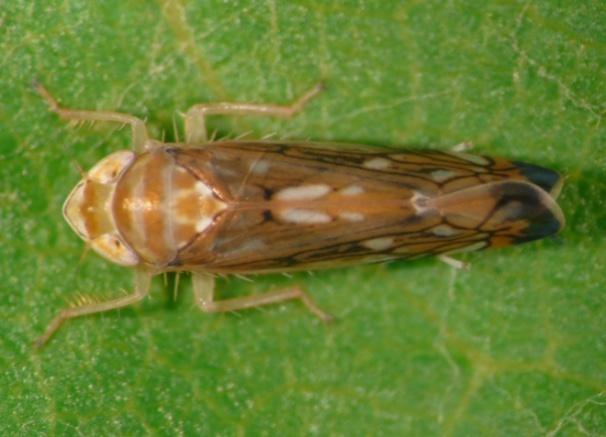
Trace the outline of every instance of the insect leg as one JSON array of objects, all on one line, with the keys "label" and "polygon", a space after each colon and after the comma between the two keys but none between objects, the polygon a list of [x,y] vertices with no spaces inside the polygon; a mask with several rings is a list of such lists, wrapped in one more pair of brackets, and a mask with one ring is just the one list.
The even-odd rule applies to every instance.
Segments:
[{"label": "insect leg", "polygon": [[325,322],[331,321],[333,317],[318,307],[314,300],[305,292],[298,287],[294,287],[267,293],[256,295],[237,298],[233,298],[220,301],[215,300],[214,292],[215,286],[214,276],[203,273],[193,273],[192,276],[194,293],[196,302],[200,309],[205,312],[226,312],[268,305],[295,299],[299,299],[312,313]]},{"label": "insect leg", "polygon": [[62,118],[67,120],[82,121],[100,121],[115,122],[123,124],[127,124],[131,126],[133,148],[138,152],[143,150],[144,146],[148,139],[148,133],[144,121],[139,118],[129,114],[107,111],[97,111],[73,109],[65,108],[61,107],[55,98],[40,83],[35,83],[34,87],[47,103],[52,111],[56,113]]},{"label": "insect leg", "polygon": [[470,266],[470,264],[466,262],[458,260],[449,256],[445,255],[439,255],[438,258],[439,260],[452,267],[459,270],[469,270]]},{"label": "insect leg", "polygon": [[43,334],[35,342],[35,347],[40,348],[45,345],[54,333],[61,327],[63,323],[70,319],[86,315],[113,310],[131,305],[143,299],[149,293],[152,275],[148,272],[144,270],[137,270],[136,275],[135,290],[132,294],[107,301],[62,310],[50,323]]},{"label": "insect leg", "polygon": [[319,83],[303,95],[290,105],[262,104],[240,103],[232,103],[228,102],[218,103],[198,104],[191,107],[187,112],[185,116],[185,130],[186,142],[192,144],[200,144],[208,141],[208,137],[205,122],[205,117],[209,115],[264,115],[283,118],[289,118],[298,112],[314,97],[324,89],[323,83]]}]

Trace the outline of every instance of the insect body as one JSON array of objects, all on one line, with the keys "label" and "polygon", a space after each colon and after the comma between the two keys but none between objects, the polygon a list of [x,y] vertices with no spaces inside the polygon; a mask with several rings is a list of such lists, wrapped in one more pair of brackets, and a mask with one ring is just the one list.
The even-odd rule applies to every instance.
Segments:
[{"label": "insect body", "polygon": [[297,287],[256,296],[219,301],[214,299],[214,274],[278,272],[435,255],[503,246],[534,240],[556,233],[565,221],[555,201],[562,181],[555,171],[529,164],[462,153],[365,149],[322,144],[240,141],[207,142],[203,115],[218,113],[292,115],[320,90],[316,87],[291,106],[233,104],[197,105],[186,114],[186,144],[167,144],[148,139],[143,121],[125,114],[62,109],[42,87],[38,88],[54,110],[65,118],[126,122],[132,126],[135,151],[116,151],[93,167],[68,197],[63,212],[70,226],[96,251],[113,262],[137,269],[135,293],[112,301],[64,310],[55,318],[37,344],[44,344],[66,319],[129,305],[143,298],[149,290],[151,276],[166,271],[191,271],[197,303],[204,311],[229,311],[299,298],[313,313],[325,320],[331,318],[304,292]]}]

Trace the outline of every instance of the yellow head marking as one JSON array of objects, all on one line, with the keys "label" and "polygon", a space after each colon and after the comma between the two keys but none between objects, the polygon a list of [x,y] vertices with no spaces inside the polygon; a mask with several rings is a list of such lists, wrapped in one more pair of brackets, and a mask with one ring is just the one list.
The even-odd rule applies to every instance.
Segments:
[{"label": "yellow head marking", "polygon": [[69,195],[64,205],[63,210],[64,217],[73,230],[97,252],[109,260],[122,265],[133,265],[139,263],[139,257],[124,241],[117,230],[113,219],[111,204],[116,184],[120,177],[135,159],[135,153],[128,151],[119,151],[108,156],[95,165],[76,186]]},{"label": "yellow head marking", "polygon": [[110,233],[106,233],[90,241],[91,247],[99,254],[113,262],[125,266],[133,266],[139,264],[139,258],[135,252],[125,244],[123,240],[116,234]]},{"label": "yellow head marking", "polygon": [[122,173],[133,161],[135,157],[135,153],[128,151],[119,151],[109,155],[96,164],[88,173],[88,178],[96,182],[103,184],[109,184],[115,182]]}]

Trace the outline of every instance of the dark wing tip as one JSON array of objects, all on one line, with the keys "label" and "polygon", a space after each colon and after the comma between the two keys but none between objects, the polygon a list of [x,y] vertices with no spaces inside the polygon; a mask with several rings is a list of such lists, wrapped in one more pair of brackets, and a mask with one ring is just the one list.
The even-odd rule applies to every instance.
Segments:
[{"label": "dark wing tip", "polygon": [[497,183],[493,188],[493,195],[499,198],[499,209],[506,212],[508,222],[524,221],[528,224],[522,231],[518,231],[514,236],[515,243],[521,243],[541,239],[559,232],[565,224],[564,215],[552,196],[547,193],[537,185],[524,182],[511,182]]},{"label": "dark wing tip", "polygon": [[532,164],[518,161],[512,162],[530,182],[538,186],[547,192],[551,194],[551,196],[555,198],[559,194],[562,178],[560,174],[553,170]]}]

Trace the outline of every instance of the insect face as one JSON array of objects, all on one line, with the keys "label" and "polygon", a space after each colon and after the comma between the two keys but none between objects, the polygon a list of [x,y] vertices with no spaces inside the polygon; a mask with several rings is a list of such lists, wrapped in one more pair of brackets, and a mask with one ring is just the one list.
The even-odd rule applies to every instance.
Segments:
[{"label": "insect face", "polygon": [[106,258],[120,265],[130,266],[138,264],[139,258],[133,250],[129,248],[117,230],[111,214],[111,203],[117,182],[125,170],[130,166],[134,159],[134,153],[127,151],[119,151],[108,156],[95,165],[70,193],[63,207],[63,213],[66,220],[75,232],[97,252]]}]

